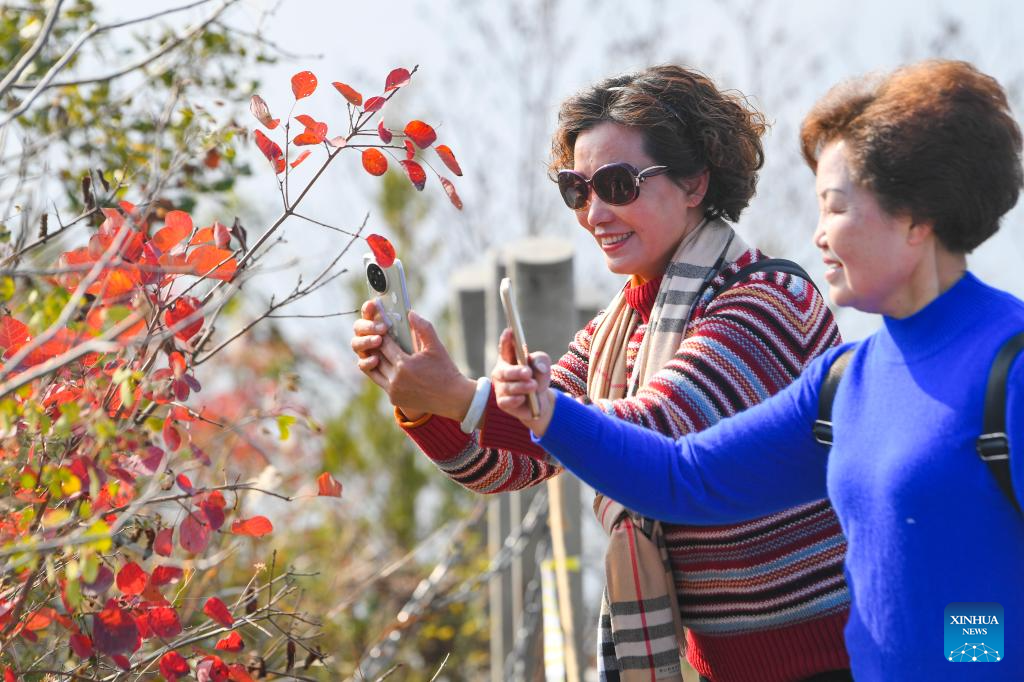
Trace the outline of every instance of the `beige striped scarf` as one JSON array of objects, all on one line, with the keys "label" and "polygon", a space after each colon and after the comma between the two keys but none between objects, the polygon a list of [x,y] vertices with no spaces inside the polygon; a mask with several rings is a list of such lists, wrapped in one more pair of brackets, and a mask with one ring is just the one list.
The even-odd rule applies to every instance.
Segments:
[{"label": "beige striped scarf", "polygon": [[[598,641],[598,664],[600,680],[630,682],[658,680],[682,680],[680,658],[685,644],[674,582],[660,522],[634,514],[618,503],[598,494],[593,505],[596,516],[609,536],[606,558],[606,586],[602,601]],[[665,272],[631,378],[627,376],[627,345],[642,317],[626,303],[624,289],[613,299],[594,332],[588,364],[587,393],[590,400],[613,400],[631,396],[672,359],[679,347],[696,298],[721,267],[736,260],[748,247],[723,220],[702,221],[680,244]]]}]

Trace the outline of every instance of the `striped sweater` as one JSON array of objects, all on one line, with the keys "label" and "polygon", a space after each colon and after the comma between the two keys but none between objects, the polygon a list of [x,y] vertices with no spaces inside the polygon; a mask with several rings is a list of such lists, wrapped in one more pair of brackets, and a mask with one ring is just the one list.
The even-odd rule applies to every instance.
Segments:
[{"label": "striped sweater", "polygon": [[[747,682],[797,680],[821,672],[849,667],[842,638],[850,600],[843,575],[845,541],[831,506],[825,499],[748,522],[718,527],[663,524],[688,641],[687,658],[697,671],[716,682]],[[718,295],[727,276],[765,256],[752,249],[724,269],[699,296],[682,342],[673,359],[630,399],[596,401],[604,412],[675,438],[704,428],[761,401],[793,381],[812,359],[840,341],[833,317],[816,290],[804,280],[780,273],[760,273]],[[401,425],[447,476],[470,489],[485,494],[517,490],[538,483],[561,471],[530,438],[529,430],[497,408],[492,394],[481,431],[467,436],[453,420],[435,417]],[[585,396],[590,343],[601,312],[577,336],[552,370],[552,385],[571,396]],[[627,347],[627,370],[631,375],[660,281],[653,281],[626,291],[627,301],[643,317]]]}]

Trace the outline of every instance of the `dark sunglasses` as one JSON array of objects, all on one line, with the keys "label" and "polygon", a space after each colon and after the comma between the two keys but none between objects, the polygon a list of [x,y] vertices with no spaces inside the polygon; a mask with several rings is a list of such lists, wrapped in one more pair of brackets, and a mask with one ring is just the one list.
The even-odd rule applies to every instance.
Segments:
[{"label": "dark sunglasses", "polygon": [[589,202],[591,189],[604,203],[612,205],[624,205],[635,201],[639,195],[640,185],[645,179],[669,172],[670,167],[658,165],[652,166],[639,171],[633,166],[624,162],[605,164],[597,169],[590,179],[573,170],[562,170],[557,173],[557,181],[562,198],[569,208],[577,211],[585,208]]}]

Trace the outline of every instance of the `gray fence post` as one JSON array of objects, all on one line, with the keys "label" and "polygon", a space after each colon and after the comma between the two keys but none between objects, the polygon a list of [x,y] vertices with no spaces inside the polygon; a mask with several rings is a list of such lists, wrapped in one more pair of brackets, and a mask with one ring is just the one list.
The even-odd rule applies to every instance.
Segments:
[{"label": "gray fence post", "polygon": [[[458,321],[456,343],[456,359],[468,376],[474,378],[488,374],[493,363],[497,336],[500,331],[498,319],[491,320],[494,305],[490,301],[497,301],[497,283],[504,274],[504,267],[495,254],[491,254],[483,263],[463,268],[455,272],[451,279],[455,317]],[[492,576],[488,582],[487,608],[490,626],[490,638],[491,682],[504,682],[503,665],[513,646],[513,606],[510,568],[506,567]],[[501,549],[505,539],[513,530],[509,495],[496,495],[488,499],[486,531],[488,557],[494,558]]]},{"label": "gray fence post", "polygon": [[[520,241],[506,247],[505,254],[525,332],[527,343],[531,351],[543,350],[556,360],[562,355],[577,329],[572,264],[573,251],[571,243],[565,240],[546,238],[533,238]],[[557,485],[563,504],[560,518],[556,519],[553,527],[561,526],[563,532],[566,567],[570,580],[560,590],[568,589],[568,595],[560,594],[563,632],[566,636],[566,659],[569,682],[579,682],[583,665],[582,642],[583,632],[582,585],[579,563],[581,552],[581,509],[579,480],[564,472],[550,485]],[[513,567],[513,583],[516,595],[520,595],[539,568],[527,551]],[[539,487],[513,495],[512,519],[519,519],[534,495],[539,494]]]}]

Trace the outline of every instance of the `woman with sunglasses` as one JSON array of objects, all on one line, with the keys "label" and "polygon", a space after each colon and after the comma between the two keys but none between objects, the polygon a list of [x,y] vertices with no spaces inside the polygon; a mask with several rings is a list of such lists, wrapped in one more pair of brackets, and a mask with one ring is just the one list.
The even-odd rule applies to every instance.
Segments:
[{"label": "woman with sunglasses", "polygon": [[[1024,680],[1024,664],[1014,651],[1024,651],[1024,631],[1018,620],[1024,612],[1024,519],[1013,499],[1024,500],[1024,353],[1006,365],[1005,432],[997,436],[1010,449],[1008,472],[992,469],[983,412],[990,370],[1000,349],[1024,332],[1024,301],[984,284],[967,271],[966,255],[997,231],[1002,216],[1015,205],[1022,184],[1021,135],[1000,84],[964,62],[930,61],[836,87],[808,114],[801,131],[802,152],[815,177],[821,213],[813,240],[822,252],[833,302],[884,316],[884,327],[866,340],[826,353],[780,394],[705,431],[675,440],[614,420],[546,387],[547,373],[500,363],[493,374],[499,405],[524,421],[547,451],[581,479],[640,512],[676,523],[735,523],[830,494],[848,538],[847,575],[854,601],[845,635],[856,680]],[[942,627],[954,624],[946,609],[955,602],[997,602],[1006,637],[1002,648],[968,625],[947,648]],[[833,402],[831,451],[811,435],[833,361],[852,347]],[[538,390],[542,409],[537,421],[523,407],[524,395]],[[958,661],[994,663],[965,670]],[[973,615],[997,613],[980,604]],[[507,332],[501,355],[510,360]]]},{"label": "woman with sunglasses", "polygon": [[[608,269],[629,279],[608,306],[579,333],[552,371],[552,384],[569,397],[588,397],[606,413],[674,438],[701,430],[784,389],[818,355],[840,342],[834,320],[816,289],[803,278],[763,271],[725,290],[727,278],[766,256],[745,244],[726,221],[736,221],[752,197],[762,162],[763,116],[738,95],[721,92],[706,76],[677,66],[662,66],[606,80],[569,98],[560,108],[551,164],[563,200],[602,250]],[[601,610],[598,662],[602,680],[680,679],[679,648],[702,677],[719,682],[849,680],[842,634],[850,601],[841,566],[846,543],[827,499],[807,500],[758,519],[720,526],[665,524],[638,516],[610,498],[598,496],[594,510],[609,536],[607,584]],[[497,407],[487,378],[475,383],[459,374],[427,321],[411,316],[420,351],[408,356],[381,332],[372,303],[366,303],[352,342],[361,369],[388,392],[401,425],[443,472],[462,485],[482,493],[508,492],[536,484],[561,471],[530,439],[528,430]],[[647,579],[636,588],[631,571],[638,560]]]}]

